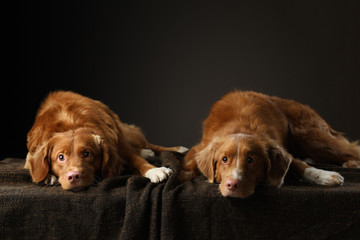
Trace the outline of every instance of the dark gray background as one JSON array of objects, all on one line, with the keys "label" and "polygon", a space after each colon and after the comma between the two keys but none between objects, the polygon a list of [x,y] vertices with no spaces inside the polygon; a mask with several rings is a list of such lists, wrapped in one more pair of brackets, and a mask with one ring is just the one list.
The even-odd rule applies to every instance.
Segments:
[{"label": "dark gray background", "polygon": [[167,146],[178,145],[191,146],[201,139],[201,122],[205,119],[212,104],[223,95],[234,89],[253,90],[299,101],[312,106],[337,130],[344,132],[353,140],[360,138],[359,88],[360,84],[359,9],[355,1],[201,1],[177,1],[74,1],[17,2],[3,9],[3,39],[8,40],[4,47],[6,63],[2,65],[5,80],[2,86],[3,142],[0,157],[26,157],[26,135],[32,125],[39,105],[49,91],[58,89],[71,90],[102,101],[118,114],[124,122],[133,123],[141,127],[151,142]]}]

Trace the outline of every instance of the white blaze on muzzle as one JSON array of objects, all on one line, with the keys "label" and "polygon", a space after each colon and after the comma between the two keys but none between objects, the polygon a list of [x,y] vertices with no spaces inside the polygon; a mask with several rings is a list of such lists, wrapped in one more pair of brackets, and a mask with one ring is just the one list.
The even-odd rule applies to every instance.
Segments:
[{"label": "white blaze on muzzle", "polygon": [[232,178],[236,179],[240,181],[242,180],[243,171],[242,170],[238,168],[234,168],[232,172]]}]

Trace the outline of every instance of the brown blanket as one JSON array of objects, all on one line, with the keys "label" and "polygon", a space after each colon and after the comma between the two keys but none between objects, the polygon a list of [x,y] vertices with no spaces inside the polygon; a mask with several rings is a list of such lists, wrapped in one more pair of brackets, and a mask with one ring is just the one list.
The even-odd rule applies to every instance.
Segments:
[{"label": "brown blanket", "polygon": [[181,184],[177,178],[183,155],[165,152],[159,157],[148,159],[156,165],[170,166],[175,172],[166,182],[158,184],[151,183],[144,177],[127,175],[104,180],[96,186],[77,193],[62,190],[61,187],[48,187],[42,184],[32,184],[28,171],[23,168],[24,160],[8,158],[0,162],[0,239],[7,239],[358,239],[360,235],[360,169],[347,169],[331,166],[316,166],[324,169],[339,171],[345,178],[345,185],[336,187],[325,187],[309,185],[293,179],[286,179],[284,186],[279,189],[264,187],[257,188],[254,195],[244,200],[221,197],[216,184],[208,184],[202,176]]}]

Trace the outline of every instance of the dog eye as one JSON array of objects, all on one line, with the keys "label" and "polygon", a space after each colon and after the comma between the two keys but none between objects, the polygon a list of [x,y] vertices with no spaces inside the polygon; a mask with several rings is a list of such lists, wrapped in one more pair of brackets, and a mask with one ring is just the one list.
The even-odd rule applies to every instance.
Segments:
[{"label": "dog eye", "polygon": [[247,159],[247,163],[252,164],[256,161],[252,158],[250,157],[249,157]]},{"label": "dog eye", "polygon": [[91,152],[89,151],[85,151],[84,153],[84,157],[87,158],[89,158],[91,156]]},{"label": "dog eye", "polygon": [[58,159],[60,162],[65,162],[65,156],[63,154],[59,154]]},{"label": "dog eye", "polygon": [[227,163],[228,159],[226,156],[222,158],[222,162],[225,163]]}]

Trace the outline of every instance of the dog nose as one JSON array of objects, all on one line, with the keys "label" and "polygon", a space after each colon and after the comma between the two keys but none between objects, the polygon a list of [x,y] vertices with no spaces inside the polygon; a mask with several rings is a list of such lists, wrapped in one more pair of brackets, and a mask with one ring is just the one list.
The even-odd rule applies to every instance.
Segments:
[{"label": "dog nose", "polygon": [[73,172],[69,172],[67,175],[67,179],[71,184],[75,184],[79,182],[82,177],[82,173],[81,173],[77,171],[71,171]]},{"label": "dog nose", "polygon": [[235,191],[238,187],[240,182],[238,181],[240,180],[230,178],[226,180],[226,188],[230,191]]}]

